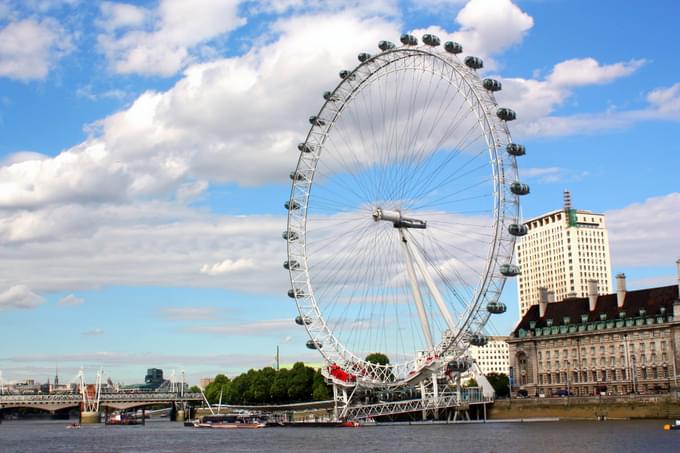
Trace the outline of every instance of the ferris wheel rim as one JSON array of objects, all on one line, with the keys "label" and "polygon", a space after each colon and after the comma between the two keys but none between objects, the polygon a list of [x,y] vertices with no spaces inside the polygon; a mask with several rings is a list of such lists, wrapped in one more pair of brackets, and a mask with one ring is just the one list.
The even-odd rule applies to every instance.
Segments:
[{"label": "ferris wheel rim", "polygon": [[[453,350],[460,355],[458,343],[465,344],[463,336],[480,332],[488,320],[489,313],[480,313],[491,283],[496,282],[496,301],[506,277],[498,275],[498,248],[503,244],[511,259],[514,241],[505,231],[508,221],[518,217],[517,199],[509,200],[508,184],[504,174],[504,165],[500,147],[512,141],[506,125],[495,121],[488,105],[497,106],[494,97],[470,81],[469,77],[480,79],[476,74],[469,71],[454,57],[436,52],[429,46],[404,46],[385,51],[362,62],[344,77],[331,93],[331,98],[326,100],[315,117],[328,122],[324,124],[312,124],[302,146],[312,148],[311,153],[316,154],[311,163],[306,160],[305,152],[301,152],[294,175],[289,203],[298,203],[298,193],[303,193],[304,200],[299,213],[289,209],[287,232],[296,231],[301,239],[287,240],[288,263],[301,259],[301,269],[289,269],[293,295],[305,328],[314,344],[320,346],[319,351],[329,363],[353,363],[370,370],[374,380],[383,385],[396,385],[401,382],[390,382],[388,374],[393,372],[395,367],[406,373],[430,365],[433,357],[415,357],[409,360],[387,366],[372,363],[367,361],[345,346],[336,336],[326,321],[315,297],[307,263],[306,245],[308,203],[318,162],[322,155],[325,142],[338,118],[365,84],[380,69],[395,63],[399,57],[433,58],[447,65],[460,79],[456,88],[460,91],[463,80],[475,100],[465,97],[466,103],[476,102],[478,121],[485,123],[488,129],[483,129],[489,152],[495,188],[493,225],[496,234],[488,257],[482,283],[478,286],[462,327],[455,337],[439,339],[433,355],[438,358]],[[351,94],[339,100],[340,105],[330,119],[325,114],[329,106],[339,101],[332,98],[349,86]],[[376,69],[369,70],[376,63],[383,64]],[[512,167],[516,170],[515,160],[511,157]],[[298,294],[299,287],[304,287],[305,292]],[[369,69],[366,73],[362,75],[361,69]],[[298,175],[303,175],[303,179],[298,179]]]}]

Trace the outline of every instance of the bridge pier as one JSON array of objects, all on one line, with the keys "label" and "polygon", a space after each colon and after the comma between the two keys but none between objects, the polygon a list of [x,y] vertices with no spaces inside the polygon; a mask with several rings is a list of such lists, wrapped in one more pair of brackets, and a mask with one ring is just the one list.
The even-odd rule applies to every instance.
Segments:
[{"label": "bridge pier", "polygon": [[98,411],[82,411],[81,409],[80,414],[80,424],[93,424],[100,423],[100,415]]}]

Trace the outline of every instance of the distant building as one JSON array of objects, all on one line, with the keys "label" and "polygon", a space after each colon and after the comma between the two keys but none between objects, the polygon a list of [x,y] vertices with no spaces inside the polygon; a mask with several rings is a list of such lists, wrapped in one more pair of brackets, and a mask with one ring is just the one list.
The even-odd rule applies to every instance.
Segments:
[{"label": "distant building", "polygon": [[[667,286],[633,291],[626,291],[625,276],[621,273],[617,278],[617,294],[597,295],[597,282],[590,281],[590,296],[571,298],[558,302],[548,303],[546,288],[542,289],[541,303],[530,307],[508,339],[510,362],[513,369],[515,391],[522,389],[533,395],[549,396],[557,392],[570,392],[575,395],[642,393],[654,393],[678,388],[680,353],[680,285]],[[680,283],[680,260],[678,260],[678,278]]]},{"label": "distant building", "polygon": [[520,239],[516,248],[518,265],[521,271],[517,283],[520,319],[531,306],[539,303],[539,288],[544,287],[553,294],[554,300],[565,300],[568,296],[585,297],[588,290],[587,281],[592,278],[598,281],[598,294],[608,294],[611,290],[611,267],[608,235],[604,215],[582,210],[572,209],[570,192],[564,192],[564,208],[524,221],[528,233]]},{"label": "distant building", "polygon": [[209,377],[204,377],[206,378],[201,378],[199,381],[199,387],[201,390],[205,390],[205,389],[209,384],[213,382],[214,379]]},{"label": "distant building", "polygon": [[507,375],[509,366],[508,344],[506,341],[508,337],[502,336],[489,336],[487,345],[481,346],[470,346],[469,351],[470,355],[475,359],[477,364],[484,374],[493,373],[502,373]]}]

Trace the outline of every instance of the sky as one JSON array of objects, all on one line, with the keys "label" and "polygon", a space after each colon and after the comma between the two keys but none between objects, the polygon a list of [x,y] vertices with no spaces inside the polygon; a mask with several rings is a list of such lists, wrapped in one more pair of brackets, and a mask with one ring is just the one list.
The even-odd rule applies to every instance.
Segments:
[{"label": "sky", "polygon": [[[288,175],[297,161],[295,146],[308,132],[307,118],[321,107],[320,93],[337,85],[339,69],[355,67],[359,51],[376,52],[379,39],[397,41],[401,32],[431,33],[463,43],[465,54],[484,58],[483,76],[499,78],[504,86],[497,99],[517,112],[518,119],[510,125],[513,138],[528,148],[520,163],[521,179],[531,185],[531,195],[521,199],[525,219],[561,207],[563,189],[571,190],[574,207],[606,214],[614,273],[626,272],[630,289],[675,283],[675,260],[680,258],[680,144],[680,42],[677,38],[680,4],[673,0],[647,2],[540,0],[403,1],[283,0],[166,0],[122,3],[75,0],[0,1],[0,333],[0,370],[5,381],[52,378],[58,366],[61,382],[70,381],[82,365],[92,380],[100,365],[114,382],[141,382],[148,367],[185,372],[189,383],[222,372],[233,375],[252,367],[270,366],[279,344],[282,363],[320,363],[319,355],[305,348],[306,333],[291,321],[297,313],[281,263],[286,259],[285,242],[279,237],[287,219],[282,204],[291,191]],[[518,317],[516,288],[510,281],[500,299],[510,308],[489,327],[489,333],[508,334]]]}]

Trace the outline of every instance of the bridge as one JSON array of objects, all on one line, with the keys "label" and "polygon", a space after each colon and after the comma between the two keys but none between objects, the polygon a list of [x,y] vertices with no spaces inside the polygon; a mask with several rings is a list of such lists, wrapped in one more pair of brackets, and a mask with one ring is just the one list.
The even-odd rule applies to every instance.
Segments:
[{"label": "bridge", "polygon": [[[33,408],[53,412],[70,408],[81,408],[81,419],[85,422],[96,422],[99,418],[99,408],[103,406],[108,409],[119,410],[124,410],[162,404],[178,408],[183,407],[189,403],[203,402],[203,396],[199,393],[150,392],[128,393],[102,393],[98,395],[98,400],[94,406],[79,393],[57,394],[17,395],[16,394],[0,395],[0,410],[14,408]],[[184,413],[180,412],[182,418]]]}]

